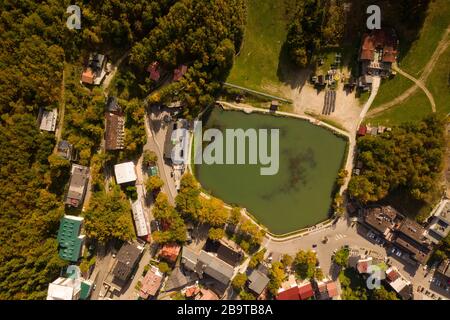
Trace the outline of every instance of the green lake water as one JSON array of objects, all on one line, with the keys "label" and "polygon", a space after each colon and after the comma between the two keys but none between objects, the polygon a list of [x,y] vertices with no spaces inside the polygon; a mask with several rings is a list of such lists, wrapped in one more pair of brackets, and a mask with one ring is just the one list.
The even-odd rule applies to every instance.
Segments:
[{"label": "green lake water", "polygon": [[276,175],[266,176],[260,174],[261,164],[252,165],[248,164],[238,165],[201,164],[195,166],[195,173],[196,177],[206,191],[228,203],[238,205],[247,209],[258,221],[266,226],[272,233],[279,234],[290,232],[313,225],[328,218],[333,194],[333,187],[339,170],[342,164],[346,147],[346,139],[337,136],[328,130],[310,123],[304,120],[257,113],[248,114],[238,111],[225,111],[220,108],[214,108],[203,120],[203,129],[214,128],[221,130],[240,128],[245,130],[249,128],[262,129],[279,129],[280,134],[279,153],[279,170]]}]

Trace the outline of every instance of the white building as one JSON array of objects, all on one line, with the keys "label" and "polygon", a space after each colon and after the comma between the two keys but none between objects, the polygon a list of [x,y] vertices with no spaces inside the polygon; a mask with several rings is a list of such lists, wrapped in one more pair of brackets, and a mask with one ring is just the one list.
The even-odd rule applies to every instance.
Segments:
[{"label": "white building", "polygon": [[78,300],[80,295],[81,287],[81,281],[78,279],[60,277],[50,284],[48,290],[47,300]]},{"label": "white building", "polygon": [[142,203],[142,201],[138,199],[138,200],[133,203],[132,202],[132,207],[133,217],[136,229],[136,233],[138,237],[144,237],[150,234],[149,228]]},{"label": "white building", "polygon": [[137,178],[134,163],[132,162],[127,162],[119,164],[118,164],[114,166],[114,169],[117,183],[120,184],[124,184],[128,183],[135,182]]},{"label": "white building", "polygon": [[40,120],[40,130],[48,131],[53,133],[56,129],[57,115],[58,113],[57,108],[55,108],[51,111],[44,110],[41,115]]}]

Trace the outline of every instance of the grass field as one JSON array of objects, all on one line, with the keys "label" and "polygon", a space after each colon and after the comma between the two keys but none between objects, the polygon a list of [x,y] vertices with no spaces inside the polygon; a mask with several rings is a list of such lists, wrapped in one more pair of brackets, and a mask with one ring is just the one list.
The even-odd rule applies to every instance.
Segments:
[{"label": "grass field", "polygon": [[[400,52],[399,65],[402,69],[415,77],[419,77],[422,72],[424,67],[431,57],[450,21],[450,5],[448,0],[435,0],[429,4],[428,14],[418,38],[412,45],[408,52],[404,53]],[[382,83],[377,96],[371,108],[376,108],[384,103],[392,100],[411,86],[412,82],[404,77],[397,75],[394,79],[386,81]]]},{"label": "grass field", "polygon": [[428,88],[433,95],[436,103],[437,112],[444,115],[448,114],[450,111],[450,84],[449,86],[450,78],[450,47],[448,47],[437,62],[436,67],[430,75],[426,84]]},{"label": "grass field", "polygon": [[284,1],[260,0],[247,0],[247,22],[243,45],[240,52],[239,56],[236,57],[234,66],[227,81],[231,83],[276,95],[283,96],[283,91],[280,89],[283,84],[279,76],[279,68],[282,46],[285,41],[287,32]]},{"label": "grass field", "polygon": [[422,90],[419,89],[405,101],[403,103],[372,118],[368,118],[365,122],[375,125],[394,125],[399,124],[406,121],[417,121],[421,119],[432,112],[430,103],[426,95]]}]

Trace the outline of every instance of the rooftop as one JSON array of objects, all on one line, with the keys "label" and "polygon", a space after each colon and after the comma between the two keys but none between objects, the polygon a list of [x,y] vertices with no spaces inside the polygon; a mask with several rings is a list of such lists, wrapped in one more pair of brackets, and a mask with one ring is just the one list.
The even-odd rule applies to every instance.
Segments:
[{"label": "rooftop", "polygon": [[397,213],[390,205],[385,207],[381,207],[369,208],[365,210],[364,219],[365,223],[377,231],[384,235],[394,228],[395,224],[395,220],[397,217]]},{"label": "rooftop", "polygon": [[155,296],[157,292],[161,286],[163,278],[163,274],[161,273],[157,267],[153,266],[151,268],[146,274],[142,282],[142,285],[139,294],[140,298],[147,299],[151,296]]},{"label": "rooftop", "polygon": [[398,231],[399,232],[405,235],[415,241],[419,243],[426,241],[425,234],[426,229],[416,222],[410,219],[405,219],[397,229]]},{"label": "rooftop", "polygon": [[372,32],[365,34],[363,38],[363,42],[361,47],[360,60],[381,61],[379,62],[393,63],[396,61],[398,53],[397,48],[397,39],[394,30],[380,29],[382,30],[373,30]]},{"label": "rooftop", "polygon": [[123,244],[118,253],[116,258],[117,262],[114,268],[113,272],[114,278],[120,280],[124,282],[128,281],[128,280],[136,265],[141,255],[143,248],[135,244],[127,243]]},{"label": "rooftop", "polygon": [[133,162],[124,162],[126,163],[117,164],[114,166],[114,170],[116,178],[117,183],[119,184],[123,184],[133,182],[135,182],[137,178],[135,170],[135,167]]},{"label": "rooftop", "polygon": [[423,245],[412,240],[412,239],[400,234],[395,238],[394,243],[396,244],[407,251],[411,253],[413,259],[422,264],[425,264],[428,260],[432,252],[431,248],[427,245]]},{"label": "rooftop", "polygon": [[260,295],[264,290],[267,286],[270,280],[267,276],[267,275],[260,271],[261,270],[254,269],[248,278],[249,282],[249,286],[248,284],[249,289],[256,293],[258,295]]},{"label": "rooftop", "polygon": [[107,112],[105,116],[106,117],[105,138],[105,150],[120,150],[124,148],[125,134],[124,128],[125,122],[125,117],[111,112]]},{"label": "rooftop", "polygon": [[59,246],[59,256],[63,259],[69,261],[76,262],[80,258],[82,246],[84,241],[84,235],[80,235],[81,227],[84,219],[80,217],[68,215],[66,215],[61,219],[57,239]]},{"label": "rooftop", "polygon": [[40,130],[42,130],[51,132],[55,131],[56,127],[57,116],[58,112],[57,108],[55,108],[50,111],[46,110],[43,111],[41,115]]},{"label": "rooftop", "polygon": [[147,221],[145,217],[144,209],[142,203],[143,202],[139,199],[132,203],[132,210],[134,222],[135,223],[136,233],[138,237],[144,237],[150,234],[149,227],[147,224]]},{"label": "rooftop", "polygon": [[164,246],[160,249],[159,254],[160,257],[170,262],[174,263],[176,260],[180,252],[181,248],[181,246],[175,243],[171,243],[169,244],[164,244]]},{"label": "rooftop", "polygon": [[85,193],[89,177],[89,168],[87,167],[76,164],[72,164],[71,172],[71,176],[69,184],[69,189],[66,198],[65,203],[70,206],[77,207],[82,203]]},{"label": "rooftop", "polygon": [[60,277],[53,282],[49,284],[47,296],[47,300],[74,300],[78,299],[79,294],[81,285],[81,281],[68,278]]}]

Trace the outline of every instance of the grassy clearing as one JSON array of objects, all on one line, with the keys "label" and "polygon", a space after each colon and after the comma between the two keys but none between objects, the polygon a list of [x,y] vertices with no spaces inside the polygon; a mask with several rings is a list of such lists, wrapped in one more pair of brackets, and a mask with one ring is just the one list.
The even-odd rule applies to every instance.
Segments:
[{"label": "grassy clearing", "polygon": [[406,121],[418,121],[422,119],[432,111],[430,103],[426,95],[422,90],[419,89],[405,101],[403,103],[372,118],[367,119],[366,122],[375,125],[394,125],[399,124]]},{"label": "grassy clearing", "polygon": [[427,87],[433,95],[436,103],[436,108],[438,113],[444,115],[448,114],[450,111],[450,48],[449,46],[441,56],[437,63],[435,68],[429,77],[427,83],[426,82]]},{"label": "grassy clearing", "polygon": [[371,108],[373,109],[384,104],[389,102],[393,100],[409,88],[415,83],[399,74],[397,74],[394,78],[387,80],[383,80],[378,93],[373,103]]},{"label": "grassy clearing", "polygon": [[[419,77],[428,61],[430,59],[450,21],[450,5],[447,0],[435,0],[429,4],[428,14],[425,20],[417,40],[412,45],[410,49],[405,53],[400,50],[399,65],[401,68],[415,77]],[[401,94],[411,86],[412,82],[407,78],[397,75],[394,79],[383,81],[372,107],[375,108],[393,99]],[[400,39],[400,45],[402,45],[402,39]]]},{"label": "grassy clearing", "polygon": [[247,22],[243,45],[239,55],[236,59],[232,70],[227,80],[228,82],[250,88],[254,90],[264,91],[273,94],[282,96],[283,92],[279,89],[283,85],[279,75],[280,74],[279,67],[282,50],[282,46],[285,41],[287,33],[286,27],[285,8],[284,1],[260,0],[247,0]]},{"label": "grassy clearing", "polygon": [[450,5],[448,0],[436,0],[430,2],[427,17],[425,20],[418,39],[412,45],[406,56],[400,58],[401,63],[400,67],[412,75],[416,77],[420,76],[424,67],[427,63],[432,55],[442,37],[450,22]]}]

